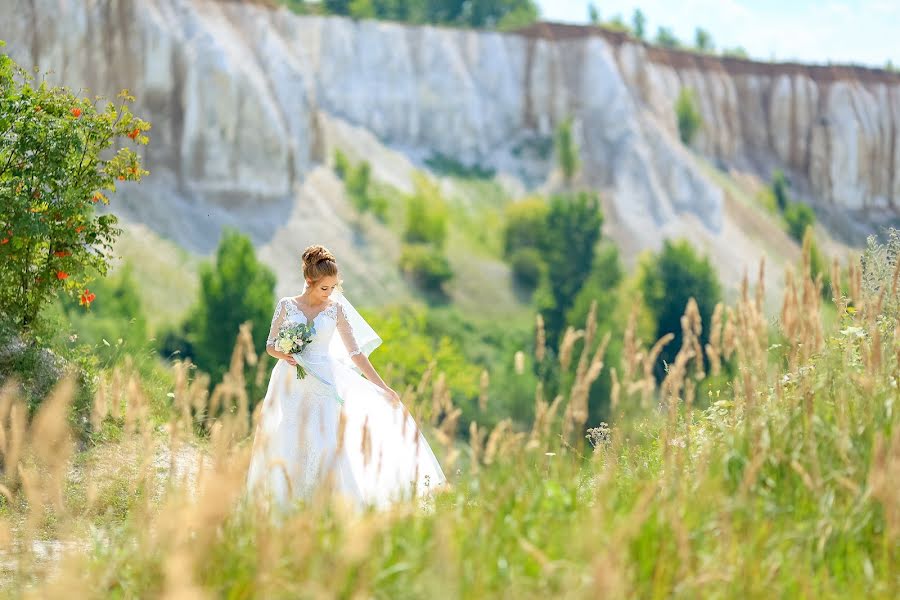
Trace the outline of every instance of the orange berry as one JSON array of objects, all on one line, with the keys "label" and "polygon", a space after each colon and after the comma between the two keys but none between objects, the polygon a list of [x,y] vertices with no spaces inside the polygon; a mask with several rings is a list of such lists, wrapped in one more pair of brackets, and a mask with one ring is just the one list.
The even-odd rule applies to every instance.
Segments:
[{"label": "orange berry", "polygon": [[80,296],[80,304],[89,307],[91,303],[96,299],[96,295],[88,290],[90,289],[85,289],[83,293]]}]

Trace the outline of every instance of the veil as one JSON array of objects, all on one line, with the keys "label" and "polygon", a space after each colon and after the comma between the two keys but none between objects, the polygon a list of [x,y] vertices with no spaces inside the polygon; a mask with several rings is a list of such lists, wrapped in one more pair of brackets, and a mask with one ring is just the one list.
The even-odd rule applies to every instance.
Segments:
[{"label": "veil", "polygon": [[[382,339],[359,313],[340,290],[335,290],[330,297],[341,305],[349,323],[355,340],[360,351],[367,357],[382,343]],[[335,334],[331,340],[329,347],[329,354],[335,359],[359,372],[358,368],[353,362],[340,336]],[[307,284],[304,279],[302,294],[307,290]]]}]

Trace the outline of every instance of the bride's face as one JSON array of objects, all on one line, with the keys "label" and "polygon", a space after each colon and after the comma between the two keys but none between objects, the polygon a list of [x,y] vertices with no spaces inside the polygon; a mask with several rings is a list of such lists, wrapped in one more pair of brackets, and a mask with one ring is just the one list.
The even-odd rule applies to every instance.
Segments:
[{"label": "bride's face", "polygon": [[307,281],[308,286],[311,299],[321,302],[327,301],[331,294],[337,287],[339,283],[339,279],[334,276],[327,276],[314,283]]}]

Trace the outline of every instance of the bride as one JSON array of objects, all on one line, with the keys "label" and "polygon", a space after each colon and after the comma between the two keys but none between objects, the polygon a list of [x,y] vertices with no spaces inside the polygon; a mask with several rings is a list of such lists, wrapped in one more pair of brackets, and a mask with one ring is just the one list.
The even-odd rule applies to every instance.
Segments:
[{"label": "bride", "polygon": [[[302,255],[305,288],[299,296],[282,298],[277,303],[267,341],[267,352],[279,360],[273,369],[255,433],[247,483],[248,491],[285,508],[298,499],[308,501],[318,494],[337,495],[358,508],[386,506],[393,501],[424,496],[447,482],[434,454],[396,393],[384,382],[367,357],[382,341],[339,290],[338,268],[335,257],[321,244],[308,247]],[[280,328],[301,322],[314,327],[313,339],[301,353],[290,355],[277,349],[275,343]],[[297,379],[297,364],[306,370],[306,377]]]}]

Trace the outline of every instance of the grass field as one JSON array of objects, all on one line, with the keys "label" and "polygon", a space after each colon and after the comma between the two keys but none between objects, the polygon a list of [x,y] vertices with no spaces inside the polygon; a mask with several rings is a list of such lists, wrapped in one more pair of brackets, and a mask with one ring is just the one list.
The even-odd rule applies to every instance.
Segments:
[{"label": "grass field", "polygon": [[[111,441],[76,453],[65,416],[72,389],[63,384],[27,426],[18,400],[7,390],[0,401],[0,447],[4,461],[0,524],[0,574],[5,597],[350,598],[618,597],[650,598],[894,598],[900,589],[900,420],[897,401],[900,352],[896,283],[877,298],[865,292],[856,275],[849,299],[838,304],[841,319],[825,329],[814,284],[800,277],[788,282],[778,335],[771,336],[757,295],[748,290],[735,305],[718,311],[709,347],[699,350],[696,312],[685,313],[685,345],[660,385],[649,375],[655,353],[626,332],[624,359],[614,378],[612,426],[586,423],[586,387],[603,366],[602,343],[597,354],[559,353],[575,376],[572,387],[554,400],[536,389],[536,419],[531,430],[516,431],[504,421],[491,430],[456,431],[458,414],[446,396],[410,389],[403,396],[436,449],[452,486],[424,502],[399,504],[391,510],[356,515],[324,496],[273,522],[260,507],[242,500],[249,427],[240,381],[246,369],[237,359],[231,381],[208,397],[184,365],[176,365],[171,398],[149,398],[127,368],[108,375],[95,404],[94,421],[121,433]],[[712,375],[727,360],[735,378],[710,392],[709,409],[694,409],[696,384],[708,369]],[[200,428],[197,422],[209,404],[235,408]],[[253,362],[248,340],[239,338],[235,357]],[[171,405],[168,420],[148,416],[160,401]],[[583,334],[596,341],[602,335],[589,319]]]}]

